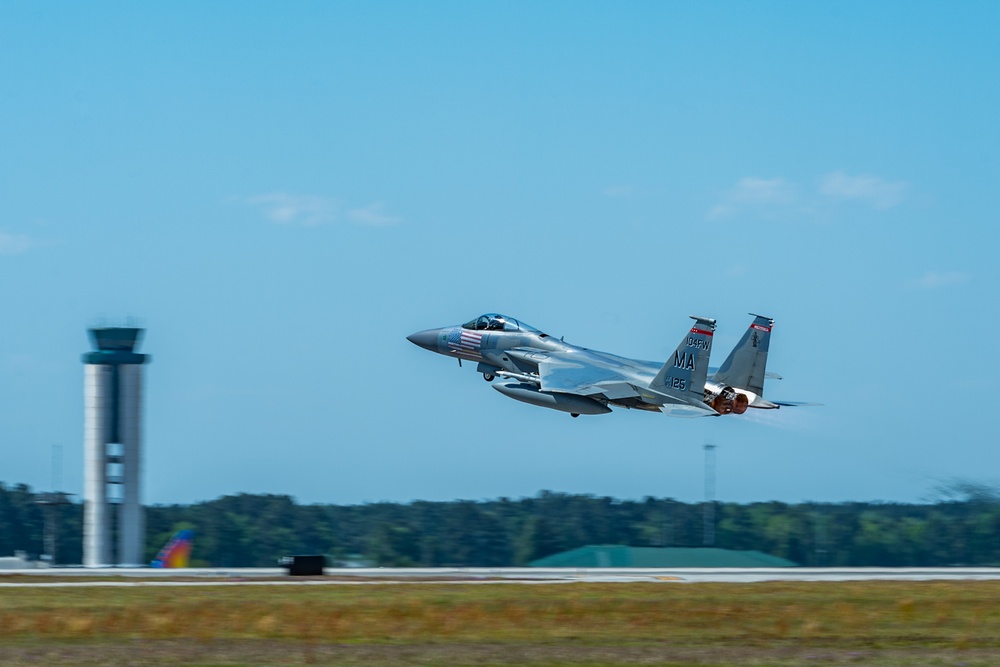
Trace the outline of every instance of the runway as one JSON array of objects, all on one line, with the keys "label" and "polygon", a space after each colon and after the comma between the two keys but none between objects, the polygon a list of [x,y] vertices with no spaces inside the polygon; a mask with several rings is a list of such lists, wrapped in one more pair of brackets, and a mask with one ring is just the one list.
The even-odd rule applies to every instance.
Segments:
[{"label": "runway", "polygon": [[[647,568],[326,568],[324,577],[290,577],[284,568],[196,568],[174,569],[130,568],[64,568],[0,570],[0,587],[163,586],[385,585],[416,584],[482,585],[499,584],[646,583],[714,583],[896,581],[971,581],[1000,580],[1000,568],[749,568],[745,569]],[[17,581],[23,577],[30,577],[32,581]]]}]

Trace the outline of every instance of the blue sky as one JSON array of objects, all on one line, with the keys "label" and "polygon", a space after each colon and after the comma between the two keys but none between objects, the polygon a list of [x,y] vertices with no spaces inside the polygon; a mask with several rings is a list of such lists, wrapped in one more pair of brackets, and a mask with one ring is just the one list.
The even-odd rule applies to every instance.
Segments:
[{"label": "blue sky", "polygon": [[[999,6],[994,3],[586,2],[7,3],[0,7],[0,271],[5,321],[0,373],[0,480],[49,487],[53,445],[63,448],[63,488],[82,491],[82,363],[88,325],[134,318],[147,328],[145,501],[188,502],[236,492],[288,493],[305,502],[521,497],[543,489],[621,497],[702,498],[702,445],[718,444],[718,497],[724,500],[922,500],[940,483],[959,478],[1000,484],[997,223],[1000,164]],[[498,310],[577,344],[639,358],[666,359],[695,314],[718,318],[714,362],[719,363],[757,312],[777,319],[768,367],[786,377],[765,387],[770,398],[822,401],[825,407],[686,421],[631,411],[581,419],[511,401],[491,389],[471,368],[419,349],[404,339],[413,332]]]}]

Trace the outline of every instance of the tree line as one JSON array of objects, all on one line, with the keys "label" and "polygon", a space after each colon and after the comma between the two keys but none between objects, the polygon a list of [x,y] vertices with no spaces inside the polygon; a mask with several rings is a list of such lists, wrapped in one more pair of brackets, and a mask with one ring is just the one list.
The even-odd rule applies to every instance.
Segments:
[{"label": "tree line", "polygon": [[[706,531],[706,505],[653,497],[631,500],[544,491],[530,498],[446,502],[372,503],[357,505],[302,505],[287,495],[239,494],[187,505],[154,505],[146,508],[146,556],[149,561],[177,529],[192,528],[195,533],[192,565],[216,567],[270,567],[285,555],[321,553],[338,563],[361,562],[383,566],[520,566],[542,557],[583,546],[602,545],[704,547],[707,535],[718,548],[761,551],[807,566],[1000,566],[1000,497],[986,488],[957,485],[938,502],[921,504],[849,502],[841,503],[713,503],[713,531]],[[29,486],[0,484],[0,557],[23,551],[33,556],[43,553],[45,516]],[[58,524],[57,562],[67,564],[82,562],[82,503],[44,508]]]}]

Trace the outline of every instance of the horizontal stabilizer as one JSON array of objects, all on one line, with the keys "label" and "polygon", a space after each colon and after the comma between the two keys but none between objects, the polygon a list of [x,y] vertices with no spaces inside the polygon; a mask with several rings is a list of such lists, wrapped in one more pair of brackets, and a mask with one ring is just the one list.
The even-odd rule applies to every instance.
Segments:
[{"label": "horizontal stabilizer", "polygon": [[680,418],[693,418],[709,416],[720,416],[720,414],[707,406],[701,407],[694,405],[687,404],[683,405],[673,404],[668,404],[660,407],[659,410],[668,416]]},{"label": "horizontal stabilizer", "polygon": [[[767,379],[783,380],[784,378],[780,374],[770,371],[766,371],[763,376]],[[712,375],[718,373],[720,367],[709,367],[708,373]]]},{"label": "horizontal stabilizer", "polygon": [[779,406],[788,407],[811,406],[823,406],[823,403],[811,402],[783,401],[770,401]]}]

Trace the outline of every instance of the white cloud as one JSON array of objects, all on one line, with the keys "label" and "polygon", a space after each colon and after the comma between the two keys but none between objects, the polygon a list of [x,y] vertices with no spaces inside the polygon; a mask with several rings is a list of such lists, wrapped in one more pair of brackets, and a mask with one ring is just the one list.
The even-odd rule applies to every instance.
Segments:
[{"label": "white cloud", "polygon": [[837,171],[826,175],[820,181],[820,194],[826,197],[837,200],[852,200],[871,205],[877,209],[887,209],[898,205],[904,201],[909,185],[905,182],[900,181],[890,182],[876,176],[865,174],[852,176],[841,171]]},{"label": "white cloud", "polygon": [[741,278],[748,275],[748,269],[746,265],[741,263],[733,265],[727,270],[727,275],[733,278]]},{"label": "white cloud", "polygon": [[384,212],[385,207],[382,202],[376,202],[364,207],[352,209],[347,214],[348,218],[354,223],[366,226],[387,226],[399,223],[401,218],[389,215]]},{"label": "white cloud", "polygon": [[906,198],[910,184],[902,181],[888,181],[877,176],[865,174],[853,176],[839,170],[823,176],[815,190],[801,188],[796,184],[781,177],[768,178],[746,177],[739,179],[734,186],[724,193],[720,201],[708,210],[707,218],[713,220],[748,213],[764,218],[799,217],[815,218],[831,212],[839,204],[845,202],[856,202],[882,211],[900,205]]},{"label": "white cloud", "polygon": [[336,222],[344,218],[356,224],[367,226],[389,226],[400,222],[401,218],[386,213],[384,202],[375,202],[366,206],[351,208],[341,215],[341,204],[332,198],[310,195],[301,195],[284,192],[275,192],[246,198],[243,201],[260,209],[267,218],[276,224],[302,226],[316,226]]},{"label": "white cloud", "polygon": [[781,177],[772,178],[745,177],[738,180],[734,187],[725,193],[721,202],[710,209],[707,216],[711,219],[718,219],[749,210],[768,215],[794,207],[798,201],[797,188]]},{"label": "white cloud", "polygon": [[606,187],[601,191],[602,195],[609,197],[630,197],[635,194],[636,190],[635,185],[625,184],[621,184],[619,185],[614,185]]},{"label": "white cloud", "polygon": [[950,272],[930,271],[923,275],[916,283],[919,288],[931,289],[961,284],[967,282],[971,279],[971,274],[964,272]]},{"label": "white cloud", "polygon": [[751,204],[778,204],[785,205],[791,203],[796,199],[793,187],[784,178],[775,178],[769,179],[750,177],[739,179],[731,194],[734,200],[740,203]]},{"label": "white cloud", "polygon": [[276,192],[247,198],[247,203],[261,208],[268,219],[278,224],[306,226],[314,226],[334,222],[338,217],[338,209],[337,202],[328,198],[309,195],[299,195],[281,192]]},{"label": "white cloud", "polygon": [[35,241],[28,236],[23,234],[14,234],[0,231],[0,254],[7,255],[13,255],[22,254],[33,248],[36,244]]}]

